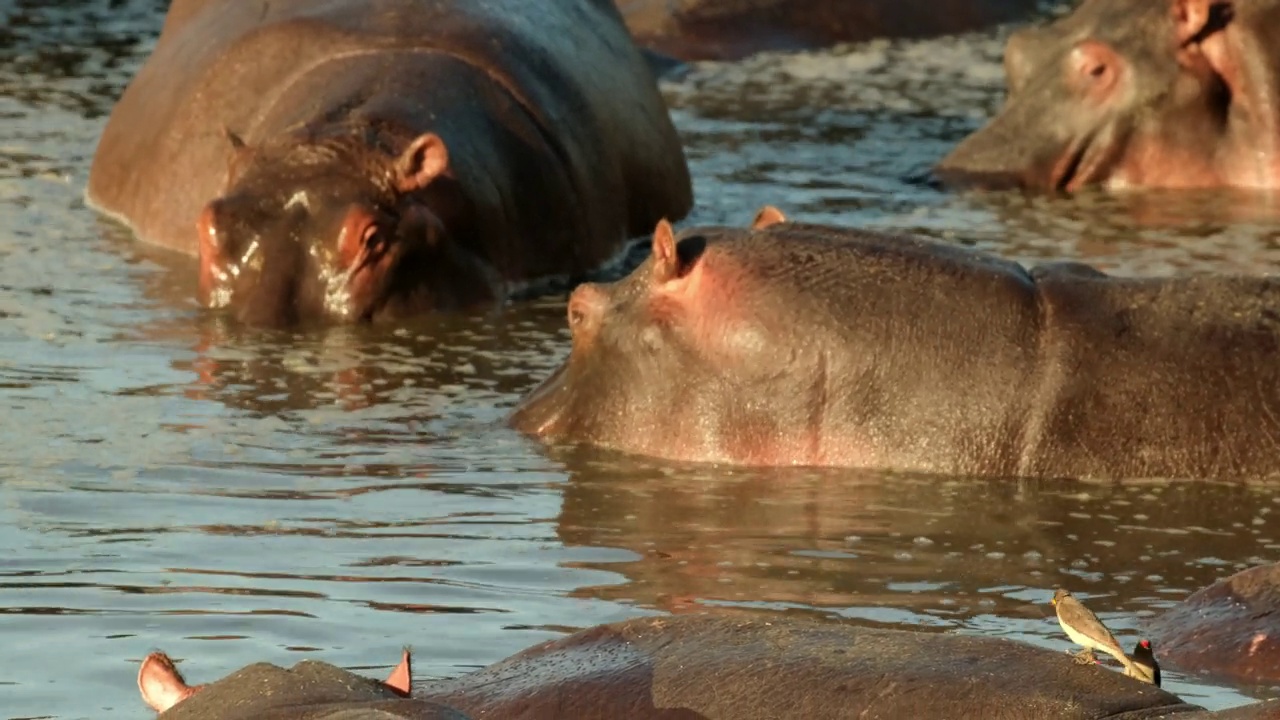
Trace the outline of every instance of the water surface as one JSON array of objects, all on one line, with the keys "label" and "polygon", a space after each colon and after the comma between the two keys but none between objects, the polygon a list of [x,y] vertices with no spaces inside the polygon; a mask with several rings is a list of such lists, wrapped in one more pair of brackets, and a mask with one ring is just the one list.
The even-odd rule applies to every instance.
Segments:
[{"label": "water surface", "polygon": [[[94,145],[113,100],[154,42],[165,3],[133,0],[28,1],[9,4],[0,38],[0,623],[7,651],[0,658],[0,718],[146,718],[133,681],[139,659],[158,647],[181,659],[189,680],[207,681],[257,659],[287,664],[307,656],[380,675],[413,643],[420,677],[456,675],[575,628],[647,614],[698,611],[794,613],[856,624],[1006,636],[1056,649],[1068,648],[1046,602],[1054,585],[1068,583],[1130,644],[1143,619],[1236,568],[1280,559],[1280,494],[1272,487],[1208,483],[997,482],[846,471],[748,471],[661,464],[599,453],[546,451],[501,426],[503,414],[566,354],[562,295],[499,311],[374,327],[289,334],[248,332],[200,310],[193,300],[194,266],[189,260],[135,244],[126,231],[86,209],[81,198]],[[663,86],[688,149],[699,199],[691,222],[747,223],[759,204],[774,203],[798,219],[914,231],[1023,259],[1080,258],[1119,273],[1268,272],[1277,259],[1277,211],[1268,197],[1220,193],[1057,199],[940,193],[924,180],[928,166],[999,104],[1001,30],[926,42],[876,42],[814,53],[699,66]],[[1268,687],[1235,691],[1169,672],[1165,687],[1216,709],[1280,693]]]}]

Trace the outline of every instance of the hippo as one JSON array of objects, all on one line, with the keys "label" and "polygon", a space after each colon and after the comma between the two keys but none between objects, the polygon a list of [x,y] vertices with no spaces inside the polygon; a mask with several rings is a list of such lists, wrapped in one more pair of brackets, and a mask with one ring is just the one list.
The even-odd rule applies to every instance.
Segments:
[{"label": "hippo", "polygon": [[1149,630],[1159,638],[1160,661],[1181,670],[1253,685],[1280,683],[1280,563],[1247,568],[1194,593],[1179,604],[1150,621]]},{"label": "hippo", "polygon": [[1280,186],[1280,61],[1274,58],[1274,28],[1280,27],[1280,0],[1085,0],[1072,13],[1047,25],[1025,28],[1010,37],[1003,55],[1008,95],[995,117],[956,146],[935,168],[937,176],[950,185],[1071,193],[1092,185],[1109,190],[1140,188],[1220,188],[1274,189]]},{"label": "hippo", "polygon": [[1108,478],[1262,478],[1280,473],[1280,363],[1280,278],[1244,276],[1121,278],[1073,261],[1028,268],[980,251],[909,236],[787,221],[778,209],[767,206],[749,229],[710,226],[685,229],[678,237],[664,220],[653,234],[651,255],[622,281],[579,285],[567,303],[572,348],[562,365],[520,401],[507,419],[514,429],[554,446],[586,445],[669,460],[751,466],[838,466],[966,476]]},{"label": "hippo", "polygon": [[636,40],[644,46],[683,60],[735,60],[762,51],[785,51],[811,49],[843,42],[861,41],[882,37],[921,38],[964,32],[1028,17],[1038,9],[1035,0],[683,0],[615,0]]},{"label": "hippo", "polygon": [[1127,720],[1173,716],[1190,720],[1280,717],[1280,703],[1260,703],[1223,713],[1208,712],[1156,687],[1102,667],[1078,665],[1066,654],[1001,638],[865,628],[844,624],[788,618],[730,618],[705,614],[676,617],[640,618],[592,628],[535,646],[481,670],[453,679],[424,683],[412,689],[412,700],[394,698],[395,690],[323,663],[305,662],[288,671],[263,664],[250,666],[193,694],[177,674],[153,673],[152,684],[164,688],[161,719],[237,719],[243,715],[219,714],[231,701],[278,719],[348,717],[320,714],[351,698],[381,697],[380,714],[359,715],[370,718],[447,718],[459,716],[413,714],[419,707],[450,708],[474,718],[534,720],[836,720],[873,717],[953,720],[1003,718],[1123,718]]},{"label": "hippo", "polygon": [[407,720],[471,720],[467,716],[449,707],[423,700],[411,699],[411,660],[406,650],[400,663],[386,681],[377,682],[321,661],[303,660],[287,670],[265,663],[255,663],[209,685],[188,686],[171,659],[163,653],[152,653],[142,662],[138,675],[138,686],[145,702],[166,720]]},{"label": "hippo", "polygon": [[620,253],[628,239],[646,234],[660,217],[686,215],[692,204],[691,181],[681,145],[647,63],[630,37],[615,7],[601,0],[332,0],[321,4],[307,0],[174,0],[154,50],[113,109],[93,157],[86,195],[89,205],[126,223],[139,239],[199,257],[199,300],[252,326],[284,326],[309,322],[360,322],[498,303],[547,279],[580,277]]}]

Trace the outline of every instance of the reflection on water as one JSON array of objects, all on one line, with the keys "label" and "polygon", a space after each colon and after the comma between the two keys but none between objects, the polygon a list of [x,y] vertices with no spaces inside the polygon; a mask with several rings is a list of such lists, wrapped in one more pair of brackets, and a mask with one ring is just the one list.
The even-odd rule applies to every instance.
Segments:
[{"label": "reflection on water", "polygon": [[[413,321],[399,326],[282,334],[246,331],[195,307],[191,261],[135,244],[119,227],[86,211],[81,200],[89,158],[109,105],[154,40],[165,3],[159,0],[19,1],[0,14],[0,342],[0,625],[9,651],[0,656],[0,717],[137,718],[145,714],[132,681],[138,660],[158,646],[185,660],[188,677],[201,682],[260,659],[288,664],[302,653],[380,675],[396,661],[401,644],[416,644],[419,674],[453,676],[570,629],[652,612],[804,613],[846,622],[1008,636],[1055,648],[1067,647],[1046,603],[1052,586],[1068,582],[1128,642],[1144,618],[1237,567],[1280,559],[1275,489],[1250,485],[1018,483],[827,471],[747,471],[666,465],[590,452],[549,455],[501,425],[502,414],[567,352],[562,295],[496,312]],[[928,183],[927,167],[999,102],[1001,32],[926,42],[869,43],[822,53],[701,66],[663,85],[688,148],[700,202],[692,221],[746,223],[760,203],[774,203],[800,219],[913,230],[1025,259],[1080,257],[1121,273],[1268,272],[1275,258],[1275,207],[1266,196],[1228,193],[1065,198],[941,193]],[[1171,689],[1218,708],[1244,701],[1244,696],[1169,672]]]},{"label": "reflection on water", "polygon": [[[1201,483],[1084,483],[1053,481],[1009,482],[827,470],[721,470],[639,465],[612,457],[562,457],[571,471],[556,532],[567,546],[625,548],[637,554],[633,562],[582,565],[620,571],[628,582],[579,589],[574,595],[609,599],[669,612],[795,612],[845,618],[865,624],[1000,635],[1055,648],[1068,648],[1048,603],[1053,588],[1063,584],[1085,599],[1127,646],[1132,644],[1145,619],[1223,575],[1251,565],[1274,561],[1280,546],[1280,491],[1271,487]],[[1187,696],[1204,692],[1171,671],[1165,685]]]}]

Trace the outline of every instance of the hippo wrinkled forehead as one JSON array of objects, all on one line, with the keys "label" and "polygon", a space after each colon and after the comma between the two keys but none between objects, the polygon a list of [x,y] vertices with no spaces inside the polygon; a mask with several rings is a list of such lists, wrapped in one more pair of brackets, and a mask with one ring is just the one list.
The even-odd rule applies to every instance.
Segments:
[{"label": "hippo wrinkled forehead", "polygon": [[218,219],[221,226],[245,243],[252,236],[267,236],[272,239],[302,240],[306,233],[324,233],[340,224],[351,205],[358,204],[373,208],[380,207],[383,199],[379,188],[345,173],[280,173],[262,172],[242,178],[228,194],[218,200]]},{"label": "hippo wrinkled forehead", "polygon": [[366,177],[353,169],[342,165],[324,166],[307,166],[297,167],[267,167],[243,178],[236,186],[236,192],[260,196],[267,204],[276,204],[280,210],[302,209],[315,213],[328,203],[357,201],[378,202],[388,194],[382,183],[370,177]]}]

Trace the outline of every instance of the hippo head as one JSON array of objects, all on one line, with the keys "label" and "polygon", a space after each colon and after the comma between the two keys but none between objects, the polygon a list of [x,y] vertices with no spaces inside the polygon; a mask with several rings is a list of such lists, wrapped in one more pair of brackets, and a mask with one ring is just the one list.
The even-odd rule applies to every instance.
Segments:
[{"label": "hippo head", "polygon": [[[728,385],[766,385],[788,361],[789,345],[769,341],[771,326],[786,322],[760,291],[747,290],[749,272],[720,248],[720,240],[744,234],[737,228],[700,228],[677,237],[666,219],[656,225],[650,257],[626,278],[610,284],[584,283],[575,289],[568,302],[567,317],[572,336],[571,352],[563,364],[519,405],[508,420],[515,429],[550,443],[579,443],[677,459],[718,458],[734,434],[708,418],[724,415],[718,401],[736,402],[744,397]],[[757,214],[756,229],[784,221],[781,213],[770,206]],[[679,433],[683,413],[701,419],[698,433]]]},{"label": "hippo head", "polygon": [[1223,50],[1237,18],[1231,3],[1223,0],[1085,0],[1074,12],[1046,26],[1025,28],[1008,39],[1004,59],[1008,96],[996,117],[960,143],[935,169],[944,182],[992,188],[1012,187],[1071,192],[1094,183],[1110,187],[1206,187],[1249,182],[1224,171],[1222,165],[1236,81]]},{"label": "hippo head", "polygon": [[[279,327],[309,321],[353,322],[410,310],[481,301],[494,289],[471,257],[457,251],[449,241],[440,207],[449,205],[449,159],[443,140],[430,133],[412,139],[397,152],[386,150],[393,142],[371,130],[350,136],[291,138],[251,148],[228,132],[234,149],[225,193],[207,204],[198,221],[201,301],[211,308],[227,308],[248,324]],[[472,284],[464,281],[474,273],[479,275]]]},{"label": "hippo head", "polygon": [[[214,683],[189,686],[168,655],[161,652],[153,652],[145,658],[138,672],[137,683],[144,702],[158,713],[165,714],[180,707],[191,717],[257,718],[278,707],[318,706],[329,705],[351,708],[411,697],[411,656],[406,648],[400,662],[385,681],[380,682],[361,677],[323,662],[305,661],[288,670],[263,663],[252,665]],[[466,720],[459,715],[444,712],[428,716],[437,720]],[[412,716],[426,719],[428,714]]]}]

